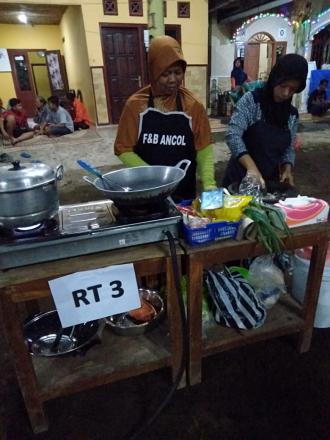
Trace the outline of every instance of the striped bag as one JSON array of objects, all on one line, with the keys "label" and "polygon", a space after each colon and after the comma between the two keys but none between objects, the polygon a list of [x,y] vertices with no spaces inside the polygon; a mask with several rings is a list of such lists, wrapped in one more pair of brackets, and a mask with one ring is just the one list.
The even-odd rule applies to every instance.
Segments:
[{"label": "striped bag", "polygon": [[214,307],[214,316],[215,320],[218,324],[222,324],[228,327],[245,330],[260,327],[264,323],[266,316],[266,310],[259,300],[256,296],[253,287],[239,274],[232,275],[226,267],[223,272],[206,271],[206,282]]}]

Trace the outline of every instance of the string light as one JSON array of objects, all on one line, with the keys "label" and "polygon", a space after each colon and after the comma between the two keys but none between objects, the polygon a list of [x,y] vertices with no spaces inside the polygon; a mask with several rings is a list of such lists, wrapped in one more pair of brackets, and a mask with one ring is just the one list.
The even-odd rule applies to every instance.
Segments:
[{"label": "string light", "polygon": [[288,17],[281,13],[261,13],[255,16],[250,18],[243,23],[235,32],[230,42],[236,42],[238,35],[243,31],[245,27],[258,20],[264,18],[274,17],[277,18],[282,18],[286,21],[288,25],[293,27],[298,28],[302,25],[302,26],[306,26],[309,24],[314,25],[318,23],[322,17],[330,12],[330,7],[320,13],[315,17],[304,20],[301,24],[297,21],[294,20],[290,21]]},{"label": "string light", "polygon": [[260,19],[265,18],[275,17],[276,18],[281,18],[285,20],[290,27],[292,24],[288,17],[287,17],[282,13],[271,13],[267,12],[269,13],[261,13],[255,16],[250,18],[243,23],[236,31],[233,36],[231,41],[234,42],[245,27],[254,22]]}]

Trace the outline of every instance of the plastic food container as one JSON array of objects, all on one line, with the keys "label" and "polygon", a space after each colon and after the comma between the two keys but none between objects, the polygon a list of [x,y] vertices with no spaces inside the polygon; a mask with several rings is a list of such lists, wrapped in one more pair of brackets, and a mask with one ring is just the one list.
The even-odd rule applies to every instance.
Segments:
[{"label": "plastic food container", "polygon": [[186,242],[191,245],[195,245],[200,244],[226,239],[233,239],[236,237],[240,223],[241,222],[213,222],[208,224],[204,227],[198,228],[191,228],[183,223],[183,227],[184,237]]}]

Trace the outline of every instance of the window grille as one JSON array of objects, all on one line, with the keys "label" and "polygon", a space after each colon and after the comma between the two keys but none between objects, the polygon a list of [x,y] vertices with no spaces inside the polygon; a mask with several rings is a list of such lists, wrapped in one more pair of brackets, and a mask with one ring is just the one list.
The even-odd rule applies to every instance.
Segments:
[{"label": "window grille", "polygon": [[143,1],[141,0],[129,0],[129,15],[132,16],[143,16]]},{"label": "window grille", "polygon": [[190,18],[190,2],[178,2],[177,6],[178,8],[178,18]]},{"label": "window grille", "polygon": [[104,15],[118,15],[118,7],[117,0],[103,0],[103,5]]}]

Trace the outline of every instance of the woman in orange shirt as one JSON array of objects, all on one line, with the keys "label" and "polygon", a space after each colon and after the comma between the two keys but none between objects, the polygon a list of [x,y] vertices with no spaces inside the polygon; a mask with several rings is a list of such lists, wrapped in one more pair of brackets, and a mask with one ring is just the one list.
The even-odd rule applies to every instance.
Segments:
[{"label": "woman in orange shirt", "polygon": [[68,92],[67,94],[67,98],[71,104],[72,106],[73,112],[72,117],[74,124],[74,130],[86,129],[90,128],[91,121],[88,114],[87,110],[83,103],[77,98],[74,92]]}]

